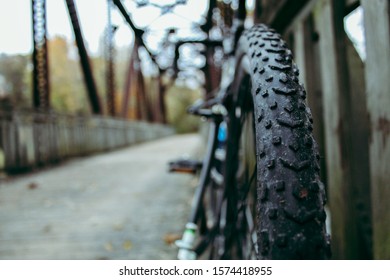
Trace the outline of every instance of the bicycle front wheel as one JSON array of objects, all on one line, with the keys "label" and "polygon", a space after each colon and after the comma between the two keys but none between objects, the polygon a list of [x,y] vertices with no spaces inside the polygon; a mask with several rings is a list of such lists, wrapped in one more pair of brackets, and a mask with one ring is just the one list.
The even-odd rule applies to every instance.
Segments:
[{"label": "bicycle front wheel", "polygon": [[325,228],[326,215],[324,210],[325,192],[319,177],[319,155],[312,133],[312,119],[310,111],[305,103],[306,92],[298,79],[298,70],[292,59],[292,53],[278,34],[264,25],[257,25],[243,33],[238,43],[236,76],[231,88],[233,99],[229,117],[228,142],[225,176],[229,185],[230,209],[234,208],[232,221],[236,229],[232,235],[232,250],[237,257],[249,256],[255,251],[259,259],[325,259],[329,257],[329,243]]}]

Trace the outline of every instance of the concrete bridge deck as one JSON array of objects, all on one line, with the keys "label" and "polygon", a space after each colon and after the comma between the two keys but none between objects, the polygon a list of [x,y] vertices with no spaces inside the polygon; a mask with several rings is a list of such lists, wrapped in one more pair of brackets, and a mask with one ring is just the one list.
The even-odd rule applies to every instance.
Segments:
[{"label": "concrete bridge deck", "polygon": [[186,154],[194,154],[199,150],[200,139],[197,134],[171,137],[104,154],[72,160],[55,167],[0,181],[0,259],[175,259],[177,250],[170,242],[180,235],[188,216],[193,189],[196,179],[188,175],[174,174],[167,173],[167,162]]}]

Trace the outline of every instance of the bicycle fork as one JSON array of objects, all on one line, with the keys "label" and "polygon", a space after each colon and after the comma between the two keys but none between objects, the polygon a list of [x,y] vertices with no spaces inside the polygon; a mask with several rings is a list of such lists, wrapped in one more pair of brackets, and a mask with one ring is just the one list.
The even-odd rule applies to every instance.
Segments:
[{"label": "bicycle fork", "polygon": [[220,121],[215,121],[210,123],[210,130],[206,155],[203,161],[203,163],[198,187],[197,187],[193,198],[190,216],[187,224],[182,236],[182,239],[175,242],[176,245],[179,249],[178,255],[178,259],[183,260],[192,260],[197,258],[197,253],[195,252],[196,232],[198,231],[197,220],[199,216],[200,211],[204,194],[210,177],[210,172],[214,155],[218,142],[218,134],[220,125]]}]

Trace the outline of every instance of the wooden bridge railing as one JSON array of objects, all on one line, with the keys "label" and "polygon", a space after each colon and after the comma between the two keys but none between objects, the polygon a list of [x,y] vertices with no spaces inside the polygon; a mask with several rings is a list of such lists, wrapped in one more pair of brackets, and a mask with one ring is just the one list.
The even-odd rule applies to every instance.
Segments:
[{"label": "wooden bridge railing", "polygon": [[136,143],[147,141],[173,134],[174,130],[168,126],[143,122],[134,122],[122,119],[93,116],[88,117],[64,115],[53,113],[43,113],[31,111],[15,111],[0,109],[0,171],[15,172],[60,161],[66,158],[106,151]]}]

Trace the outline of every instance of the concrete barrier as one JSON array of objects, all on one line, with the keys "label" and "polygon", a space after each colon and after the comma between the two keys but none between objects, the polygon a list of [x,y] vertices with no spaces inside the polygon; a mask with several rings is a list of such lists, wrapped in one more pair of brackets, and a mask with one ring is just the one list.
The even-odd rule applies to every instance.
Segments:
[{"label": "concrete barrier", "polygon": [[0,171],[16,172],[57,162],[70,157],[82,156],[114,149],[175,134],[171,127],[164,125],[130,121],[117,118],[109,118],[98,116],[74,116],[55,113],[46,113],[22,110],[8,110],[0,108]]}]

